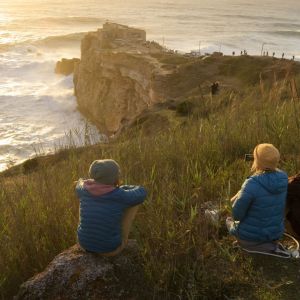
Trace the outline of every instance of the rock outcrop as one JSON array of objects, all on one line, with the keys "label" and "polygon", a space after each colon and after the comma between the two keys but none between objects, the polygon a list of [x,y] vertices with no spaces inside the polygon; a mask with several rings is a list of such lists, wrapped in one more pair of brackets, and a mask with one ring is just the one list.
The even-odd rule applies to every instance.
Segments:
[{"label": "rock outcrop", "polygon": [[136,29],[121,25],[112,23],[105,23],[102,28],[95,32],[88,33],[82,41],[81,46],[81,62],[75,67],[74,78],[75,93],[77,100],[79,109],[85,114],[103,131],[107,133],[113,133],[136,118],[141,112],[156,103],[165,101],[165,94],[163,86],[164,78],[168,72],[162,70],[160,65],[153,55],[162,52],[163,48],[156,43],[146,41],[146,34],[144,30]]},{"label": "rock outcrop", "polygon": [[63,299],[100,299],[104,300],[113,299],[147,299],[149,295],[142,268],[140,262],[139,254],[136,243],[131,242],[125,250],[119,255],[115,257],[107,258],[81,250],[77,244],[55,257],[46,270],[40,273],[21,285],[19,292],[15,299],[29,299],[27,300],[44,299],[54,300]]},{"label": "rock outcrop", "polygon": [[69,59],[63,58],[62,60],[57,62],[56,65],[55,69],[55,73],[60,74],[67,75],[65,76],[72,74],[74,71],[75,65],[80,62],[80,59],[76,58]]}]

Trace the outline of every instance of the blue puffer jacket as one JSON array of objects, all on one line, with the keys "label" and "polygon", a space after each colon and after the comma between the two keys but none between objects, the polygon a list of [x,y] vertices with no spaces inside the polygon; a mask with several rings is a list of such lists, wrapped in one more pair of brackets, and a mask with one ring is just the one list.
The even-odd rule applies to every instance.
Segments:
[{"label": "blue puffer jacket", "polygon": [[123,186],[101,196],[93,196],[79,183],[75,189],[80,200],[80,222],[77,230],[79,243],[84,249],[92,252],[103,253],[112,252],[121,245],[122,241],[122,228],[121,228],[123,213],[129,207],[142,203],[146,197],[146,192],[144,188],[139,186]]},{"label": "blue puffer jacket", "polygon": [[244,183],[238,197],[233,204],[232,213],[234,220],[239,222],[229,232],[242,240],[265,242],[277,240],[281,238],[284,231],[284,218],[286,195],[287,194],[288,178],[286,173],[280,170],[272,172],[266,172],[249,177]]}]

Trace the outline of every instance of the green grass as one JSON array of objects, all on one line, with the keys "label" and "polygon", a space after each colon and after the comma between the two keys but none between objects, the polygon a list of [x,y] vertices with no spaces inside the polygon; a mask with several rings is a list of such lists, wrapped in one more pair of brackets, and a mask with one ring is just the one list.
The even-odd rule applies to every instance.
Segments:
[{"label": "green grass", "polygon": [[148,191],[148,198],[137,218],[133,235],[139,240],[146,275],[153,288],[153,299],[300,299],[300,292],[295,279],[298,275],[299,262],[277,262],[278,268],[269,269],[274,265],[274,259],[260,261],[232,249],[232,238],[228,236],[222,222],[219,227],[212,226],[204,217],[203,204],[209,201],[221,208],[225,216],[229,211],[228,198],[237,191],[249,172],[250,166],[243,161],[244,154],[252,151],[256,144],[263,142],[275,143],[283,155],[282,168],[292,175],[300,169],[299,149],[300,133],[296,120],[300,106],[299,101],[293,102],[287,86],[275,87],[262,95],[259,86],[241,93],[222,93],[213,99],[207,96],[200,100],[195,101],[192,112],[180,124],[151,135],[145,135],[142,128],[136,127],[126,131],[119,139],[107,145],[99,145],[61,151],[55,155],[39,159],[25,168],[17,167],[0,176],[0,298],[9,299],[17,290],[19,284],[37,272],[43,270],[55,255],[76,242],[76,229],[78,221],[78,203],[74,191],[74,181],[87,176],[88,167],[94,159],[112,158],[120,163],[124,182],[145,185]]},{"label": "green grass", "polygon": [[184,56],[180,54],[166,53],[162,52],[164,53],[159,53],[151,54],[151,56],[157,59],[158,59],[159,62],[163,64],[176,65],[184,64],[191,61],[191,58],[187,57]]}]

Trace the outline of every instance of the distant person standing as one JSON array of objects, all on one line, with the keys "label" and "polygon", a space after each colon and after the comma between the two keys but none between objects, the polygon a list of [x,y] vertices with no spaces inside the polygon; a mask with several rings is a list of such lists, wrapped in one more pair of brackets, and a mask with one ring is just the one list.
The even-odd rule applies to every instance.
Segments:
[{"label": "distant person standing", "polygon": [[285,53],[282,53],[282,59],[284,59]]},{"label": "distant person standing", "polygon": [[211,94],[212,96],[218,93],[219,89],[219,82],[214,82],[211,86]]},{"label": "distant person standing", "polygon": [[274,51],[272,56],[273,56],[274,59],[275,55],[275,53]]},{"label": "distant person standing", "polygon": [[233,51],[232,54],[232,56],[235,56],[235,51]]}]

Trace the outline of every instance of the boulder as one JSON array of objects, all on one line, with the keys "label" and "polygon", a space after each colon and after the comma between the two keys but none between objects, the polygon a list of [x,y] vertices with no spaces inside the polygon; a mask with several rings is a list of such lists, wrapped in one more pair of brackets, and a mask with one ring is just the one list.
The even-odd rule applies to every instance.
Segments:
[{"label": "boulder", "polygon": [[44,271],[36,275],[21,285],[20,289],[17,295],[14,299],[28,299],[32,300],[37,299],[49,299],[53,300],[64,299],[133,299],[145,299],[150,298],[143,271],[140,261],[139,251],[136,243],[131,241],[123,252],[115,257],[104,257],[96,254],[85,252],[77,244],[58,255],[54,259]]},{"label": "boulder", "polygon": [[60,74],[67,75],[65,76],[72,74],[74,71],[75,65],[80,62],[80,60],[79,58],[75,58],[69,59],[63,58],[62,60],[57,62],[56,65],[55,69],[55,73]]}]

